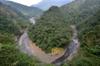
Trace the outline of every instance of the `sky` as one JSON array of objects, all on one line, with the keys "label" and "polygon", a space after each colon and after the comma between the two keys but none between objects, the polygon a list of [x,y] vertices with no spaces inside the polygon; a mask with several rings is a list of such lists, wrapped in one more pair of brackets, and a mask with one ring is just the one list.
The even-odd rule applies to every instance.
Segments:
[{"label": "sky", "polygon": [[34,4],[34,5],[37,4],[43,0],[9,0],[12,1],[25,5],[30,6]]},{"label": "sky", "polygon": [[[38,4],[39,3],[44,1],[48,1],[46,0],[9,0],[12,1],[25,5],[29,6]],[[64,0],[62,1],[67,1],[65,2],[70,1],[72,0]],[[62,0],[56,0],[56,1],[60,1],[61,3]],[[52,0],[47,0],[50,1],[54,1]]]},{"label": "sky", "polygon": [[54,6],[58,6],[59,7],[63,5],[71,2],[75,0],[42,0],[42,1],[35,5],[32,5],[39,8],[43,10],[47,10],[51,7]]}]

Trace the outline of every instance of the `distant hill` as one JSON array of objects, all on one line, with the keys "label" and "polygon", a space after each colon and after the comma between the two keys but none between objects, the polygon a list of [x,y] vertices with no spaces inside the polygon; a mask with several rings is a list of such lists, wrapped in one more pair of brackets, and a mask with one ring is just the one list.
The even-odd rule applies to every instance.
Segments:
[{"label": "distant hill", "polygon": [[51,7],[54,6],[59,6],[59,7],[72,1],[74,0],[44,0],[39,3],[35,5],[32,5],[33,8],[34,6],[39,8],[43,10],[47,10]]},{"label": "distant hill", "polygon": [[21,31],[22,27],[28,25],[29,23],[28,24],[28,19],[21,13],[17,11],[11,7],[0,2],[0,32],[5,32],[13,34],[21,33],[18,31]]},{"label": "distant hill", "polygon": [[22,14],[29,18],[32,17],[37,17],[41,15],[42,15],[43,11],[41,9],[34,7],[30,7],[17,3],[10,1],[3,1],[1,0],[1,2],[7,5],[8,5],[17,11],[21,12]]}]

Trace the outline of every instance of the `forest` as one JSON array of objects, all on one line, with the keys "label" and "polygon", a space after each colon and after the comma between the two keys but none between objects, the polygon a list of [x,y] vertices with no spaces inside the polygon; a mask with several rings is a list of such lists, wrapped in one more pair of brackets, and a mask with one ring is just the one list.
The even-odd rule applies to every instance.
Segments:
[{"label": "forest", "polygon": [[[27,31],[30,39],[38,46],[44,51],[47,53],[51,53],[52,49],[57,47],[58,48],[62,48],[64,49],[69,46],[72,36],[72,28],[70,28],[70,25],[75,25],[78,31],[78,36],[80,44],[80,48],[79,48],[78,52],[74,58],[70,61],[62,62],[64,63],[60,66],[100,66],[100,0],[76,0],[72,2],[62,6],[61,7],[53,6],[48,10],[43,12],[43,13],[39,19],[36,19],[36,23],[34,25],[30,23],[29,18],[28,16],[33,16],[30,14],[31,15],[26,16],[18,10],[14,8],[17,6],[13,7],[12,7],[9,5],[4,4],[0,2],[0,66],[54,66],[56,65],[42,63],[33,56],[31,57],[24,53],[20,52],[19,48],[17,44],[16,38],[19,39],[19,37],[23,34],[25,29],[27,28],[28,29]],[[16,5],[14,3],[10,5]],[[17,7],[20,8],[20,7],[21,6]]]}]

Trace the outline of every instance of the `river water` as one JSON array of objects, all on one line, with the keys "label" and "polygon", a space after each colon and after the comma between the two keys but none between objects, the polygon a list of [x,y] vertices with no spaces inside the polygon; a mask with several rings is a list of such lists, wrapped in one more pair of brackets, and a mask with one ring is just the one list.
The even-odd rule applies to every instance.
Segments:
[{"label": "river water", "polygon": [[[45,63],[51,63],[56,65],[57,66],[61,66],[61,65],[66,59],[68,61],[72,59],[77,52],[79,48],[80,44],[78,38],[77,30],[75,26],[73,25],[71,25],[71,27],[73,31],[73,35],[70,43],[68,47],[66,47],[64,54],[61,54],[63,55],[56,58],[55,58],[51,56],[47,56],[49,55],[45,54],[45,52],[44,52],[38,49],[41,49],[37,46],[35,44],[33,48],[31,47],[30,46],[29,38],[27,32],[26,30],[22,35],[19,40],[19,45],[21,52],[23,52],[29,55],[29,56],[33,56],[31,55],[35,56],[34,55],[38,57],[39,59]],[[32,47],[32,44],[31,45]]]}]

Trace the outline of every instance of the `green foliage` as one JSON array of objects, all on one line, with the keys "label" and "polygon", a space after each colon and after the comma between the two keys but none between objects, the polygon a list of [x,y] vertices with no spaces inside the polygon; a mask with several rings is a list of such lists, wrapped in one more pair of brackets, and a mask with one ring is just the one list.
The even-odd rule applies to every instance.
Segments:
[{"label": "green foliage", "polygon": [[41,9],[34,7],[30,7],[17,3],[9,1],[8,1],[4,4],[8,5],[15,10],[23,14],[24,16],[25,14],[25,17],[31,18],[32,17],[36,17],[42,15],[43,11]]},{"label": "green foliage", "polygon": [[0,42],[1,44],[5,44],[9,43],[7,44],[12,43],[13,45],[14,41],[14,35],[12,35],[8,33],[0,33]]},{"label": "green foliage", "polygon": [[[0,66],[34,66],[34,63],[37,62],[32,60],[34,59],[32,59],[26,55],[20,52],[19,53],[18,47],[17,49],[15,43],[15,38],[14,37],[19,34],[22,27],[21,26],[26,22],[23,22],[22,18],[24,17],[19,17],[19,14],[15,11],[9,7],[1,3],[0,4]],[[18,23],[19,21],[22,22],[22,25],[19,25]]]},{"label": "green foliage", "polygon": [[[38,60],[34,57],[29,57],[25,54],[20,52],[18,49],[19,49],[17,45],[16,47],[15,36],[16,36],[20,35],[21,31],[25,28],[29,28],[30,23],[28,23],[28,19],[24,17],[23,16],[20,12],[18,12],[10,7],[1,3],[0,4],[0,66],[41,66],[41,65],[39,61],[36,61]],[[44,64],[42,66],[53,66],[50,64]]]},{"label": "green foliage", "polygon": [[100,62],[99,64],[100,60],[100,57],[97,57],[97,56],[90,53],[85,49],[87,48],[83,48],[79,50],[81,51],[79,52],[78,52],[77,56],[71,61],[67,62],[67,65],[70,66],[100,66]]},{"label": "green foliage", "polygon": [[[36,61],[38,60],[34,57],[32,57],[32,58],[27,56],[26,54],[22,53],[18,50],[18,48],[15,43],[14,40],[14,36],[11,36],[10,34],[4,33],[6,34],[0,34],[0,65],[3,66],[40,66],[41,65],[39,61]],[[41,64],[44,66],[52,66],[54,65],[46,64]]]},{"label": "green foliage", "polygon": [[[99,6],[100,6],[99,2],[100,3],[100,1],[99,0],[82,0],[81,2],[80,0],[75,1],[68,5],[67,8],[69,8],[67,9],[66,13],[68,10],[72,12],[70,12],[71,13],[71,15],[69,15],[69,12],[65,15],[69,18],[71,18],[66,20],[66,21],[70,21],[70,19],[72,19],[72,21],[75,21],[75,23],[74,24],[76,24],[77,28],[78,28],[78,34],[79,34],[80,45],[81,44],[80,51],[78,54],[77,57],[72,60],[73,60],[67,63],[68,64],[68,66],[100,66],[100,63],[99,62],[100,62],[100,18],[99,17],[100,17],[100,9],[99,9]],[[74,19],[74,17],[78,19]],[[63,7],[66,8],[66,6]],[[70,23],[70,24],[73,24],[73,23]],[[71,9],[71,10],[68,9]],[[76,4],[76,3],[78,3]],[[71,16],[69,17],[69,16]],[[77,6],[77,7],[76,7]],[[71,17],[72,17],[72,18]],[[66,63],[65,63],[66,64]]]},{"label": "green foliage", "polygon": [[100,6],[100,0],[76,0],[72,2],[72,3],[65,5],[61,7],[62,12],[67,22],[71,24],[74,23],[72,24],[77,24],[83,21],[85,20],[83,19],[86,19],[91,16],[97,12]]},{"label": "green foliage", "polygon": [[[46,52],[50,52],[51,48],[58,47],[63,47],[69,44],[71,36],[72,31],[70,27],[69,29],[69,25],[74,24],[76,25],[78,29],[78,33],[81,46],[79,51],[76,57],[72,60],[63,64],[62,66],[100,66],[100,17],[100,8],[99,10],[100,4],[100,0],[75,0],[75,1],[60,8],[54,6],[44,13],[42,17],[38,20],[37,20],[36,24],[29,29],[29,33],[30,37],[33,41],[34,42],[36,42],[39,47],[43,48]],[[27,23],[27,20],[25,20],[25,17],[22,17],[23,15],[19,12],[16,12],[16,5],[18,8],[23,7],[16,4],[17,5],[11,4],[15,6],[13,7],[9,7],[4,5],[0,3],[0,65],[3,66],[54,66],[50,64],[43,64],[41,63],[35,59],[31,59],[26,55],[18,51],[18,50],[16,47],[14,40],[14,36],[19,33],[20,33],[22,29],[28,26],[30,27],[30,24]],[[26,13],[27,11],[26,10],[27,8],[23,6],[25,8],[23,9],[22,8],[22,12],[27,15],[30,16],[30,15]],[[21,18],[19,15],[22,15]],[[30,13],[32,13],[31,11]],[[25,9],[25,11],[24,10]]]},{"label": "green foliage", "polygon": [[22,14],[17,12],[17,11],[14,10],[10,7],[1,3],[0,4],[0,32],[5,33],[10,33],[16,35],[18,35],[21,31],[23,28],[23,27],[27,27],[31,24],[29,22],[28,24],[28,19],[24,17],[23,16]]},{"label": "green foliage", "polygon": [[19,30],[17,26],[10,20],[6,17],[2,16],[0,16],[0,32],[4,32],[11,33],[15,34],[19,32]]},{"label": "green foliage", "polygon": [[19,52],[15,45],[16,44],[12,44],[8,43],[9,44],[1,44],[0,53],[0,65],[3,66],[34,66],[35,61],[34,61],[29,57],[26,55]]},{"label": "green foliage", "polygon": [[69,27],[65,21],[61,12],[60,13],[60,9],[57,7],[54,6],[52,7],[46,12],[45,13],[41,18],[41,19],[38,20],[34,26],[30,29],[29,33],[31,38],[32,38],[33,42],[37,42],[35,43],[44,50],[46,50],[46,52],[50,52],[50,50],[54,47],[63,47],[67,45],[68,45],[69,42],[71,37],[71,28],[69,28]]}]

